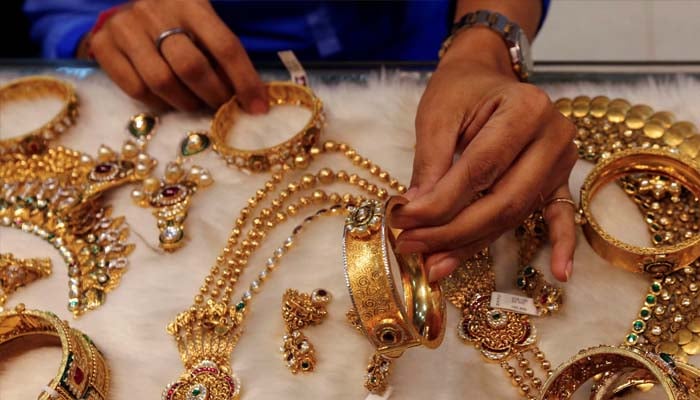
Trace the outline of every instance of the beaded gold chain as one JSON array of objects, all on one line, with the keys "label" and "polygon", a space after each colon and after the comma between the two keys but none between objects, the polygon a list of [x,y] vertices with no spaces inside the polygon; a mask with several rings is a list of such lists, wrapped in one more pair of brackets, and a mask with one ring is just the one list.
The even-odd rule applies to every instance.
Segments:
[{"label": "beaded gold chain", "polygon": [[[193,305],[187,310],[179,314],[168,327],[168,331],[175,339],[186,370],[177,381],[167,386],[163,393],[163,400],[198,399],[210,399],[214,400],[237,399],[240,395],[240,384],[230,368],[230,357],[242,332],[242,326],[252,298],[258,293],[271,272],[275,270],[278,262],[293,244],[303,225],[297,226],[293,232],[265,263],[265,267],[250,284],[237,303],[232,304],[233,290],[254,252],[272,229],[311,205],[327,203],[335,204],[329,209],[323,209],[303,221],[308,224],[318,215],[343,213],[346,207],[360,203],[365,197],[349,194],[327,193],[317,187],[338,181],[348,183],[361,189],[369,195],[382,200],[388,198],[390,189],[403,194],[407,189],[388,173],[346,144],[327,141],[320,147],[312,147],[308,156],[298,155],[294,161],[295,167],[306,168],[313,159],[322,154],[341,153],[355,165],[368,171],[387,187],[380,187],[355,174],[323,168],[314,174],[304,174],[298,181],[289,183],[253,218],[253,211],[265,201],[282,182],[293,167],[286,164],[277,172],[248,200],[248,204],[242,208],[226,243],[194,299]],[[243,230],[250,221],[251,228],[244,234]],[[295,202],[288,202],[293,196],[299,196]]]}]

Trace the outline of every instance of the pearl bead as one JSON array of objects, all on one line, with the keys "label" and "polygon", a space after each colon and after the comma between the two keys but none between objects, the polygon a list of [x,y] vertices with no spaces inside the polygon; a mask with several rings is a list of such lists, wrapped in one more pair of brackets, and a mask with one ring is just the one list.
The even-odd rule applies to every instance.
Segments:
[{"label": "pearl bead", "polygon": [[154,193],[156,191],[160,188],[160,182],[157,178],[151,177],[149,177],[143,181],[143,188],[144,192],[150,194],[150,193]]},{"label": "pearl bead", "polygon": [[209,174],[205,172],[205,173],[200,174],[198,180],[198,184],[202,187],[207,187],[211,185],[214,181],[210,174]]},{"label": "pearl bead", "polygon": [[134,189],[131,193],[131,198],[137,203],[143,200],[145,196],[145,194],[142,190],[138,189]]},{"label": "pearl bead", "polygon": [[132,142],[128,141],[123,145],[122,150],[122,155],[126,158],[132,158],[136,157],[139,152],[139,150],[137,146]]},{"label": "pearl bead", "polygon": [[166,165],[165,171],[165,180],[169,183],[176,183],[182,178],[184,174],[184,170],[180,164],[176,162],[171,162]]},{"label": "pearl bead", "polygon": [[108,147],[103,145],[98,149],[98,160],[101,161],[108,161],[114,159],[115,155],[114,151]]},{"label": "pearl bead", "polygon": [[136,164],[135,170],[135,174],[140,177],[145,177],[149,173],[151,169],[150,165],[139,162],[139,163]]}]

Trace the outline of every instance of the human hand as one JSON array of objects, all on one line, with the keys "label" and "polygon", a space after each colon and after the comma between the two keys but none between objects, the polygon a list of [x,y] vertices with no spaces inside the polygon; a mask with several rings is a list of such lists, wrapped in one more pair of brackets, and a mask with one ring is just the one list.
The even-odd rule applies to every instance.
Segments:
[{"label": "human hand", "polygon": [[[252,113],[262,113],[268,110],[267,95],[261,81],[240,41],[220,19],[208,1],[204,0],[139,0],[125,5],[105,23],[103,27],[89,39],[89,48],[97,61],[116,84],[130,96],[156,108],[172,107],[188,111],[198,109],[203,103],[215,109],[229,99],[234,92],[245,110]],[[194,36],[194,42],[185,34],[171,35],[162,42],[161,52],[156,48],[155,41],[162,32],[177,27],[183,28]]]},{"label": "human hand", "polygon": [[[411,185],[406,195],[411,201],[393,214],[392,225],[405,231],[397,238],[397,251],[406,253],[418,252],[431,254],[425,259],[431,280],[437,280],[451,273],[459,264],[459,260],[474,254],[520,223],[536,208],[544,206],[553,198],[571,198],[568,187],[568,177],[577,157],[574,141],[575,127],[555,109],[546,93],[534,86],[517,82],[501,38],[486,28],[474,28],[459,34],[441,61],[420,101],[416,121],[417,140]],[[554,277],[565,282],[571,274],[575,240],[574,208],[569,204],[557,202],[547,206],[544,215],[548,225],[552,247],[551,266]],[[453,164],[453,157],[457,152],[460,156]]]}]

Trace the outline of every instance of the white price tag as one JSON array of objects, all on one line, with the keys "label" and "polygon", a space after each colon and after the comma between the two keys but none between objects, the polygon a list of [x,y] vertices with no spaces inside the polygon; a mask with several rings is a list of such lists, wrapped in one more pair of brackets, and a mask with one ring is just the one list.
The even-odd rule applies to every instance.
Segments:
[{"label": "white price tag", "polygon": [[279,51],[278,55],[280,59],[290,74],[292,81],[297,84],[305,86],[309,86],[308,83],[308,78],[306,73],[303,67],[295,55],[293,51],[289,50]]},{"label": "white price tag", "polygon": [[383,395],[379,395],[370,393],[366,398],[365,400],[388,400],[390,397],[393,390],[392,386],[388,386]]},{"label": "white price tag", "polygon": [[534,316],[540,316],[532,298],[506,293],[498,292],[492,292],[491,297],[490,306],[493,308],[498,308],[522,314],[526,314]]}]

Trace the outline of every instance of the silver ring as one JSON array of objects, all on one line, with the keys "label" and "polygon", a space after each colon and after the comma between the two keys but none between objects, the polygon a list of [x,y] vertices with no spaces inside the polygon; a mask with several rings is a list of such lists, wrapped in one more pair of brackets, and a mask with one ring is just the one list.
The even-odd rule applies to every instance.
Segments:
[{"label": "silver ring", "polygon": [[162,55],[161,47],[164,40],[173,35],[180,34],[184,34],[191,40],[195,39],[191,33],[183,28],[177,27],[175,28],[167,29],[161,33],[158,37],[155,42],[156,47],[158,51]]}]

